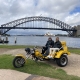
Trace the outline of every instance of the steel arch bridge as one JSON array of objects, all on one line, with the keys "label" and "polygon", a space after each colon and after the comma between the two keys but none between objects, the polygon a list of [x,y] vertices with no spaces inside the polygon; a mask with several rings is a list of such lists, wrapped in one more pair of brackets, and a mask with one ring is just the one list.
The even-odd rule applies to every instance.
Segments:
[{"label": "steel arch bridge", "polygon": [[[32,17],[27,17],[15,20],[11,22],[4,24],[2,24],[0,28],[1,34],[5,34],[12,29],[41,29],[54,30],[60,30],[68,32],[69,35],[73,35],[73,31],[74,32],[77,30],[73,28],[69,25],[59,20],[53,18],[38,16],[34,16]],[[35,27],[37,26],[29,27],[31,26],[27,27],[26,26],[24,27],[19,27],[19,25],[29,22],[31,22],[32,21],[43,21],[51,23],[56,25],[60,27],[61,28],[56,28],[49,26],[51,27]]]}]

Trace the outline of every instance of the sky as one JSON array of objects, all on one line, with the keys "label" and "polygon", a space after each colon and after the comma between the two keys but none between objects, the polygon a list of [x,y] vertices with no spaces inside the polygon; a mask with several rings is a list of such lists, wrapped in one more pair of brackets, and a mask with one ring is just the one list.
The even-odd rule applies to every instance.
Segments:
[{"label": "sky", "polygon": [[[64,22],[72,26],[79,25],[80,25],[80,0],[0,0],[0,25],[1,25],[8,22],[18,19],[26,17],[34,16],[38,16],[42,15],[41,16],[54,18]],[[24,33],[24,30],[12,30],[9,32],[13,34],[16,33],[17,35],[18,31],[20,33]],[[37,30],[36,29],[36,33],[41,33],[41,32],[43,33],[48,32],[50,31],[41,30]],[[63,33],[63,34],[67,32],[59,31],[51,31],[51,33]],[[31,33],[35,33],[35,31],[33,30],[27,30],[27,32],[25,30],[25,33]]]}]

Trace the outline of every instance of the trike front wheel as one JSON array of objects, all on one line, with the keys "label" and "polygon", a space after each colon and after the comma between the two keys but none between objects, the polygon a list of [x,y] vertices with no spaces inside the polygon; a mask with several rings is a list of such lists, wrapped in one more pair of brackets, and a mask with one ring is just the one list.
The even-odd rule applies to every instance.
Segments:
[{"label": "trike front wheel", "polygon": [[19,68],[24,66],[25,62],[25,59],[19,56],[16,56],[13,61],[13,65],[15,68]]}]

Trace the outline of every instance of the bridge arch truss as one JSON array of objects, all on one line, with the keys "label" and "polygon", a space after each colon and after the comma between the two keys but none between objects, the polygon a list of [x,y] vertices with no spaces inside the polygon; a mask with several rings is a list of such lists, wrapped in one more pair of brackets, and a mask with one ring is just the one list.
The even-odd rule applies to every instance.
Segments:
[{"label": "bridge arch truss", "polygon": [[[27,17],[15,20],[5,24],[2,24],[0,28],[2,31],[3,29],[2,34],[4,34],[10,30],[13,29],[43,29],[56,30],[60,30],[67,31],[69,35],[72,35],[72,32],[75,31],[77,31],[69,25],[59,20],[52,18],[39,16],[34,16],[32,17]],[[47,28],[41,27],[19,27],[17,26],[27,22],[31,22],[32,21],[43,21],[51,23],[56,25],[60,27],[60,29],[57,29],[53,27],[54,28],[50,27],[48,28],[46,27]]]}]

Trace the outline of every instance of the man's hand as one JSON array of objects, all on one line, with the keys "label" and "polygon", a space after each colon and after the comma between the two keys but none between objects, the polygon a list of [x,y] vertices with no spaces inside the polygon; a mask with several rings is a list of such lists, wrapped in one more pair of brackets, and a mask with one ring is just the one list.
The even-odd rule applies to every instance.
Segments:
[{"label": "man's hand", "polygon": [[51,46],[50,46],[51,48],[53,47]]}]

